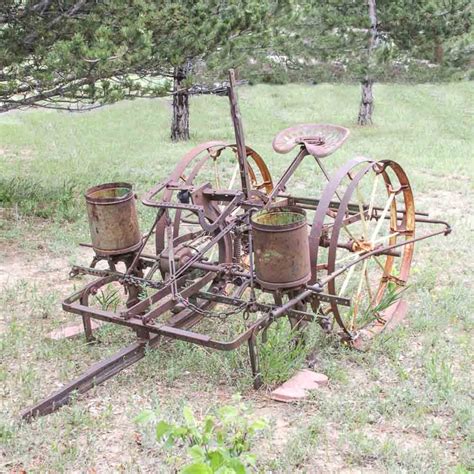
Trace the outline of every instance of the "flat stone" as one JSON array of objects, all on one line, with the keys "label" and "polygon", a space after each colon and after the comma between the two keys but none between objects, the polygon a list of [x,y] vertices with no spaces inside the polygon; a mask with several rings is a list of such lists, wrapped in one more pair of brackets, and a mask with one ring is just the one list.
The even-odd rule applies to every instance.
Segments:
[{"label": "flat stone", "polygon": [[[53,340],[57,340],[68,339],[76,337],[84,333],[83,324],[76,324],[78,325],[64,326],[50,332],[47,336],[47,338]],[[91,320],[91,329],[94,330],[100,327],[101,323]]]},{"label": "flat stone", "polygon": [[308,369],[302,369],[287,381],[270,393],[270,397],[271,399],[283,402],[289,402],[303,399],[307,397],[310,390],[314,390],[328,385],[328,377],[324,374],[315,372]]}]

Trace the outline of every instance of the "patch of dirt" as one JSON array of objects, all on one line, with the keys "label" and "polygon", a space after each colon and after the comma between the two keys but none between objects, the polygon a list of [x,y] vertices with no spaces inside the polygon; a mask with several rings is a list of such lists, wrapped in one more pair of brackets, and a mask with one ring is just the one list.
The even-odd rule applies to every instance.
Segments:
[{"label": "patch of dirt", "polygon": [[[42,246],[38,245],[38,251],[33,254],[26,251],[18,249],[10,245],[0,255],[0,289],[4,287],[15,285],[23,281],[40,287],[53,286],[57,288],[59,286],[72,287],[73,283],[69,278],[68,272],[71,266],[69,258],[61,256],[56,256]],[[91,251],[82,248],[77,254],[77,259],[88,265],[92,257]]]},{"label": "patch of dirt", "polygon": [[416,209],[422,210],[430,214],[429,218],[448,220],[449,219],[456,219],[469,216],[466,210],[470,208],[470,199],[465,192],[459,191],[450,191],[439,189],[433,189],[428,192],[418,193],[415,197],[415,203]]},{"label": "patch of dirt", "polygon": [[[43,294],[52,289],[60,291],[61,295],[65,297],[72,293],[78,280],[69,278],[69,271],[71,267],[71,260],[67,257],[54,255],[39,244],[38,250],[33,253],[17,248],[13,245],[7,244],[0,254],[0,290],[10,291],[21,285],[26,284],[33,288],[37,289]],[[88,266],[91,260],[92,256],[87,249],[80,249],[75,255],[74,260]],[[8,324],[7,307],[0,311],[0,335],[6,332]],[[60,300],[57,300],[57,308],[61,307]]]},{"label": "patch of dirt", "polygon": [[271,423],[272,437],[272,449],[276,450],[280,452],[284,449],[288,442],[291,438],[297,427],[291,424],[291,408],[287,403],[263,402],[265,403],[255,408],[254,413],[256,417],[261,417]]}]

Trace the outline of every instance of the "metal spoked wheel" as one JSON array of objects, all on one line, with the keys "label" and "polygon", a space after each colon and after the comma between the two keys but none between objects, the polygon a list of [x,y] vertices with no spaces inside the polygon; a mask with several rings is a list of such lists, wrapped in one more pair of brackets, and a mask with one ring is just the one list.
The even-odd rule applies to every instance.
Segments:
[{"label": "metal spoked wheel", "polygon": [[[172,175],[173,179],[187,185],[198,186],[209,182],[214,190],[240,190],[240,180],[236,146],[214,141],[209,145],[201,145],[193,149],[179,162]],[[273,182],[269,171],[262,157],[251,148],[247,147],[247,160],[253,199],[263,199],[273,190]],[[177,210],[173,218],[173,239],[179,238],[185,233],[198,232],[202,230],[199,224],[197,216],[194,212]],[[166,247],[166,221],[163,217],[158,223],[156,231],[156,250],[159,255]],[[224,239],[226,247],[226,257],[221,256],[220,262],[231,262],[232,244],[230,237]],[[209,216],[211,220],[217,219],[221,212],[221,204],[217,201],[213,207],[212,215]],[[166,191],[162,198],[164,202],[175,198],[171,191]]]},{"label": "metal spoked wheel", "polygon": [[[399,300],[408,280],[414,247],[413,242],[402,246],[397,245],[413,238],[415,230],[415,211],[412,191],[407,177],[401,166],[392,161],[373,161],[359,158],[343,166],[330,181],[323,195],[326,199],[331,194],[333,198],[326,207],[318,241],[321,247],[317,254],[318,270],[318,279],[324,283],[326,277],[325,291],[332,295],[344,298],[352,297],[350,305],[344,306],[333,301],[317,308],[320,313],[332,315],[343,331],[343,338],[352,339],[360,332],[376,324],[383,327],[388,321],[384,317],[384,312]],[[316,214],[322,215],[324,210],[318,209]],[[329,280],[331,274],[336,276]]]}]

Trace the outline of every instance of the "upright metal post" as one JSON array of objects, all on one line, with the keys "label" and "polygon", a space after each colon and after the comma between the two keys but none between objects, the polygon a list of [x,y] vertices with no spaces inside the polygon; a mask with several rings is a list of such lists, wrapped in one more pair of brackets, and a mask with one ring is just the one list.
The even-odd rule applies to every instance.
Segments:
[{"label": "upright metal post", "polygon": [[237,98],[235,78],[235,71],[232,69],[229,70],[229,83],[228,92],[230,103],[231,113],[235,134],[240,173],[241,178],[242,190],[245,196],[245,200],[249,198],[249,193],[250,189],[247,159],[247,154],[241,117]]},{"label": "upright metal post", "polygon": [[256,346],[256,334],[253,332],[251,336],[248,340],[248,344],[250,360],[252,372],[253,382],[253,386],[256,390],[260,388],[263,383],[262,376],[260,371],[258,354]]}]

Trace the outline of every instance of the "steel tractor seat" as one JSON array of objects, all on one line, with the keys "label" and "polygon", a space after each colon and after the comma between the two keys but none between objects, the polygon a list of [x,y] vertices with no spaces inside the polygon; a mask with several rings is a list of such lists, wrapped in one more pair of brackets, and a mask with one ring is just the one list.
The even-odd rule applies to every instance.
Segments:
[{"label": "steel tractor seat", "polygon": [[298,145],[303,145],[310,154],[317,158],[323,158],[335,152],[345,141],[348,137],[350,133],[348,129],[341,126],[326,124],[313,124],[301,124],[282,130],[276,135],[272,143],[273,148],[277,153],[284,154],[288,153]]}]

